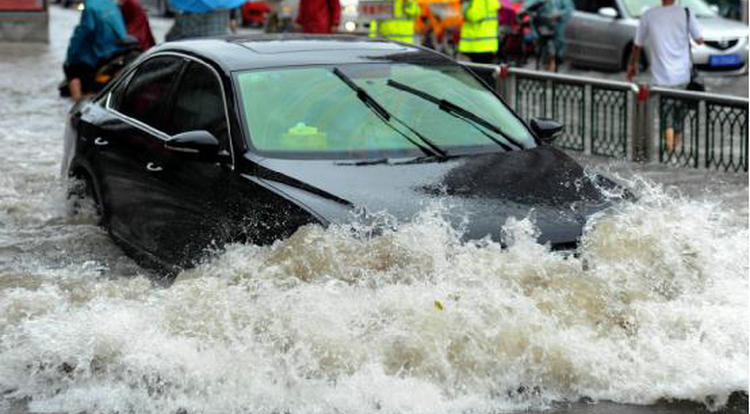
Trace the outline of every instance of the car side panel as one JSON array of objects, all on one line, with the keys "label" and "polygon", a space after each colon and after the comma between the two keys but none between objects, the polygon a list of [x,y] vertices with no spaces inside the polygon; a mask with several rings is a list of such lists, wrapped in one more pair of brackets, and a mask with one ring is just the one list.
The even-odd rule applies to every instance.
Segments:
[{"label": "car side panel", "polygon": [[80,136],[79,145],[79,153],[83,153],[90,167],[94,179],[98,185],[109,228],[116,236],[130,240],[134,238],[133,223],[141,212],[143,195],[147,190],[141,184],[143,173],[137,169],[136,159],[137,155],[137,137],[132,126],[112,114],[97,104],[90,104],[83,111],[79,125]]},{"label": "car side panel", "polygon": [[592,64],[600,66],[614,67],[619,66],[621,54],[612,35],[618,31],[619,20],[599,15],[594,13],[582,12],[576,12],[570,23],[570,28],[565,30],[576,31],[576,51],[577,59]]},{"label": "car side panel", "polygon": [[150,219],[144,225],[148,231],[149,250],[167,262],[182,266],[189,266],[209,248],[220,248],[231,239],[231,227],[227,226],[227,210],[232,196],[229,183],[232,177],[232,172],[227,164],[189,159],[190,155],[166,151],[152,151],[143,160],[149,168],[149,183],[153,190],[150,202]]}]

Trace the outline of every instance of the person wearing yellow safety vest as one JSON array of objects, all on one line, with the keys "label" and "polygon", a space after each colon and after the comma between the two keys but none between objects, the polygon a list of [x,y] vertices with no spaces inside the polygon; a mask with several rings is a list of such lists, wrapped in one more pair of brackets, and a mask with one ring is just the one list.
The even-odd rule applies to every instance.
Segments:
[{"label": "person wearing yellow safety vest", "polygon": [[372,20],[370,24],[369,33],[369,37],[380,37],[392,40],[408,43],[415,43],[415,19],[420,15],[421,10],[417,2],[412,0],[393,0],[393,11],[390,18]]},{"label": "person wearing yellow safety vest", "polygon": [[462,0],[463,23],[460,33],[460,39],[458,47],[458,52],[469,58],[472,62],[479,63],[493,63],[498,51],[498,14],[500,7],[499,0]]}]

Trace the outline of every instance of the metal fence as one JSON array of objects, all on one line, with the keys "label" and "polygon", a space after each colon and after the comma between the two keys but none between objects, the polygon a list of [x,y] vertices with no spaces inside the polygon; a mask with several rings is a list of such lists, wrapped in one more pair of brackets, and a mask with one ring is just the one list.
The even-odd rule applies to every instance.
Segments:
[{"label": "metal fence", "polygon": [[729,171],[748,171],[748,99],[713,94],[682,91],[663,88],[652,88],[647,105],[649,117],[659,123],[657,128],[651,130],[654,135],[646,138],[659,145],[650,152],[658,154],[658,162],[698,168],[701,167]]},{"label": "metal fence", "polygon": [[648,89],[632,83],[606,80],[501,66],[466,64],[496,91],[524,120],[536,117],[553,118],[565,124],[565,132],[555,143],[563,148],[603,156],[641,161],[649,161],[698,168],[709,168],[727,171],[748,171],[748,99],[712,94],[657,88]]}]

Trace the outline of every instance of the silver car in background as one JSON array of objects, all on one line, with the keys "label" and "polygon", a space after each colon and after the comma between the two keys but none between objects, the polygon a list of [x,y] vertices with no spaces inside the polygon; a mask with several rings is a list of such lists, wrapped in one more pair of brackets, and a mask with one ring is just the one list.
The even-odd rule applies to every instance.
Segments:
[{"label": "silver car in background", "polygon": [[[661,0],[574,0],[576,11],[566,27],[565,36],[568,46],[565,57],[573,64],[597,67],[616,70],[626,68],[640,16],[651,7],[661,5]],[[724,74],[738,74],[747,73],[748,49],[748,28],[745,24],[720,17],[713,8],[701,0],[680,0],[679,5],[688,7],[702,25],[705,45],[693,44],[693,62],[699,70],[707,72],[718,72]]]}]

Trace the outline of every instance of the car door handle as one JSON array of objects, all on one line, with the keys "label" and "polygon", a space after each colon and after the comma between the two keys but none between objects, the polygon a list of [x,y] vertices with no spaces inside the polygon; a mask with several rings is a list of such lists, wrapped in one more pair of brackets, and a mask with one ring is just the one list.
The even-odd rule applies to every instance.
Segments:
[{"label": "car door handle", "polygon": [[100,137],[98,137],[94,140],[94,144],[98,146],[105,146],[109,144],[109,142],[104,139]]},{"label": "car door handle", "polygon": [[146,165],[146,169],[151,172],[159,172],[163,171],[163,168],[152,162],[150,162]]}]

